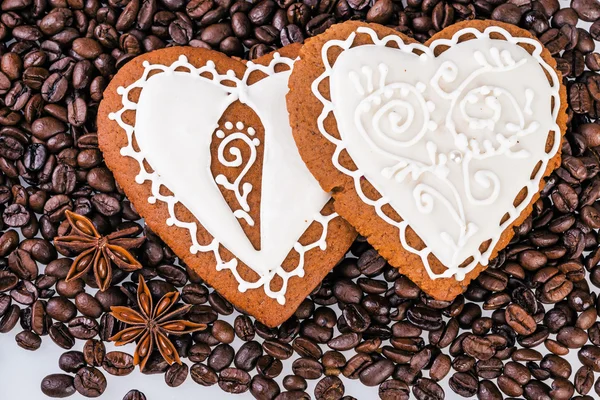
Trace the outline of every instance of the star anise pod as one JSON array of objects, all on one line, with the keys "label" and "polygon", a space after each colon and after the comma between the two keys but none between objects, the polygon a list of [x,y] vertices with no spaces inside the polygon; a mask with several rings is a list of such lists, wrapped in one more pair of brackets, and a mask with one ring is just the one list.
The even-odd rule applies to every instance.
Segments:
[{"label": "star anise pod", "polygon": [[67,210],[65,214],[71,229],[68,235],[54,238],[54,244],[59,252],[70,255],[77,255],[66,277],[67,282],[82,276],[92,267],[96,282],[100,290],[104,291],[109,287],[112,277],[111,263],[125,271],[129,272],[143,268],[142,266],[128,250],[139,247],[144,241],[146,237],[128,237],[134,233],[134,229],[125,229],[113,232],[106,236],[100,235],[90,220],[85,217]]},{"label": "star anise pod", "polygon": [[114,335],[109,340],[114,341],[117,346],[123,345],[138,340],[134,355],[134,364],[139,365],[142,372],[155,347],[157,348],[164,359],[168,364],[181,363],[177,350],[167,335],[181,335],[206,329],[206,325],[196,323],[182,319],[178,319],[187,313],[192,305],[187,305],[170,311],[177,302],[179,295],[178,291],[169,292],[162,297],[154,307],[151,294],[141,274],[140,273],[137,297],[139,311],[123,306],[110,307],[112,316],[130,326]]}]

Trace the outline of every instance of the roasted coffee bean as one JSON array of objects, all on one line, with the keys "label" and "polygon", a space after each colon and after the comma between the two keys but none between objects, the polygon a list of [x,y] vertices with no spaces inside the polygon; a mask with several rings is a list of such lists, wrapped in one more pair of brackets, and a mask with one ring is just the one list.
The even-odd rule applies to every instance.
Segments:
[{"label": "roasted coffee bean", "polygon": [[360,381],[367,386],[374,386],[378,385],[384,381],[391,376],[394,370],[394,363],[388,360],[385,359],[375,362],[362,369],[359,375]]},{"label": "roasted coffee bean", "polygon": [[134,389],[130,391],[123,397],[123,400],[147,400],[146,396],[141,392],[137,390]]},{"label": "roasted coffee bean", "polygon": [[255,375],[251,381],[250,387],[250,391],[255,398],[273,399],[280,393],[280,389],[278,385],[274,380],[264,377],[260,375]]},{"label": "roasted coffee bean", "polygon": [[450,378],[449,383],[450,388],[456,393],[464,397],[470,397],[474,396],[477,392],[478,386],[478,382],[476,378],[472,375],[468,373],[462,372],[457,372]]},{"label": "roasted coffee bean", "polygon": [[[177,387],[184,383],[184,381],[187,379],[189,367],[184,363],[179,364],[174,362],[167,370],[165,374],[165,381],[169,387]],[[107,357],[109,353],[108,352]]]},{"label": "roasted coffee bean", "polygon": [[6,333],[12,330],[16,325],[19,320],[20,310],[19,306],[13,304],[13,305],[8,308],[0,320],[0,333]]},{"label": "roasted coffee bean", "polygon": [[314,359],[302,357],[295,360],[292,364],[292,369],[295,374],[306,379],[318,379],[323,373],[323,366]]},{"label": "roasted coffee bean", "polygon": [[79,351],[69,351],[62,354],[59,359],[59,368],[64,371],[70,373],[76,373],[80,369],[86,365],[86,362],[83,353]]},{"label": "roasted coffee bean", "polygon": [[102,315],[103,309],[102,304],[98,300],[88,293],[83,292],[76,295],[75,300],[75,306],[78,311],[85,316],[93,318],[98,318]]},{"label": "roasted coffee bean", "polygon": [[506,309],[505,317],[507,322],[518,334],[523,335],[530,335],[535,332],[536,326],[535,321],[532,316],[527,313],[522,307],[516,304],[510,304]]},{"label": "roasted coffee bean", "polygon": [[235,354],[234,350],[230,345],[226,344],[220,344],[214,348],[210,355],[208,359],[208,366],[216,371],[220,371],[224,369],[229,366],[232,362]]},{"label": "roasted coffee bean", "polygon": [[210,367],[200,363],[195,363],[190,369],[190,375],[193,380],[197,383],[203,386],[212,386],[218,382],[218,377],[215,371]]},{"label": "roasted coffee bean", "polygon": [[258,342],[254,341],[250,341],[243,344],[236,353],[234,359],[234,363],[236,367],[243,370],[248,371],[252,370],[256,365],[259,358],[263,353],[263,348]]},{"label": "roasted coffee bean", "polygon": [[100,370],[92,367],[83,367],[76,373],[74,380],[74,388],[82,395],[88,397],[98,397],[105,391],[107,384],[106,379]]},{"label": "roasted coffee bean", "polygon": [[95,320],[88,317],[77,317],[68,322],[69,331],[75,338],[82,339],[90,339],[99,334],[99,325]]},{"label": "roasted coffee bean", "polygon": [[591,368],[596,372],[600,372],[600,347],[595,346],[591,345],[584,345],[578,352],[578,357],[582,364]]},{"label": "roasted coffee bean", "polygon": [[83,350],[84,359],[89,365],[97,367],[103,365],[104,359],[106,352],[103,342],[93,339],[88,339],[85,344]]},{"label": "roasted coffee bean", "polygon": [[[405,382],[398,380],[388,380],[379,385],[379,397],[383,400],[408,400],[410,391],[409,392],[409,387]],[[427,392],[420,392],[421,395],[425,395]]]},{"label": "roasted coffee bean", "polygon": [[106,353],[103,359],[102,366],[105,371],[112,375],[119,376],[124,376],[129,374],[134,370],[133,357],[126,353],[118,351],[112,351],[107,353]]},{"label": "roasted coffee bean", "polygon": [[415,397],[419,400],[429,399],[436,400],[440,400],[444,399],[444,391],[437,383],[432,380],[425,378],[420,378],[412,388],[412,391]]},{"label": "roasted coffee bean", "polygon": [[72,376],[64,374],[52,374],[47,376],[42,380],[41,385],[41,391],[47,396],[55,398],[62,398],[70,396],[75,393],[74,380]]},{"label": "roasted coffee bean", "polygon": [[32,351],[39,349],[41,345],[41,338],[36,333],[29,331],[20,331],[15,337],[16,342],[21,348]]},{"label": "roasted coffee bean", "polygon": [[250,375],[246,372],[242,370],[234,368],[225,368],[220,374],[218,380],[218,384],[221,389],[229,393],[237,394],[245,392],[249,390],[250,383],[251,379]]},{"label": "roasted coffee bean", "polygon": [[229,343],[233,342],[234,338],[234,329],[230,324],[225,321],[218,320],[214,322],[212,329],[212,335],[218,340],[223,343]]},{"label": "roasted coffee bean", "polygon": [[[69,331],[66,325],[60,322],[56,322],[48,328],[48,332],[51,339],[60,347],[64,349],[69,349],[73,347],[75,343],[75,340],[73,336]],[[0,319],[0,329],[2,324]]]},{"label": "roasted coffee bean", "polygon": [[46,311],[49,316],[54,319],[63,322],[67,322],[74,318],[77,314],[77,310],[75,306],[67,299],[63,297],[54,297],[49,299],[46,306]]}]

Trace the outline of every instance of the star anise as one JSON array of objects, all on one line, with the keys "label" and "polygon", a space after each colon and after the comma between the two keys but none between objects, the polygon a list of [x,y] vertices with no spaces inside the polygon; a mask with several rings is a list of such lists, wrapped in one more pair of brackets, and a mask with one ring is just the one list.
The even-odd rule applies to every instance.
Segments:
[{"label": "star anise", "polygon": [[112,316],[130,326],[114,335],[109,340],[114,341],[117,346],[123,345],[138,340],[134,355],[134,364],[139,365],[142,371],[156,346],[164,359],[168,364],[181,363],[177,350],[167,335],[181,335],[206,329],[206,325],[196,323],[182,319],[178,319],[187,313],[192,305],[187,305],[170,311],[177,302],[179,295],[178,291],[169,292],[162,297],[154,307],[151,294],[141,274],[137,291],[137,297],[139,312],[129,307],[119,306],[110,307]]},{"label": "star anise", "polygon": [[77,255],[66,277],[66,282],[83,276],[92,266],[96,282],[100,290],[104,291],[109,287],[112,277],[111,263],[125,271],[129,272],[140,269],[141,265],[128,250],[139,247],[144,241],[146,237],[128,237],[135,233],[133,229],[125,229],[116,231],[106,236],[100,235],[90,220],[85,217],[67,210],[65,214],[71,230],[68,235],[54,238],[54,244],[59,252],[70,255]]}]

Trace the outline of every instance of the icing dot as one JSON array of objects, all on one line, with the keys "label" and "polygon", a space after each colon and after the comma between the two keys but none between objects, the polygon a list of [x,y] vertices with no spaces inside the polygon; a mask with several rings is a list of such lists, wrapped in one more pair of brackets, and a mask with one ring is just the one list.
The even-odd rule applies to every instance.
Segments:
[{"label": "icing dot", "polygon": [[225,176],[221,174],[215,178],[215,181],[217,184],[224,185],[227,183],[227,180]]},{"label": "icing dot", "polygon": [[225,137],[225,133],[221,130],[217,130],[216,132],[216,136],[221,139]]},{"label": "icing dot", "polygon": [[255,135],[256,131],[254,128],[250,127],[247,130],[248,134],[252,136]]},{"label": "icing dot", "polygon": [[151,204],[155,204],[156,202],[156,198],[154,196],[150,196],[149,198],[148,196],[148,202]]},{"label": "icing dot", "polygon": [[144,182],[144,178],[140,175],[142,174],[138,174],[135,178],[136,183],[141,184]]},{"label": "icing dot", "polygon": [[455,274],[456,280],[459,281],[463,281],[465,278],[465,273],[461,271],[457,271]]},{"label": "icing dot", "polygon": [[240,121],[239,120],[236,124],[236,128],[239,130],[245,129],[244,128],[244,124]]},{"label": "icing dot", "polygon": [[458,164],[460,164],[462,161],[463,157],[462,153],[456,150],[449,152],[449,159]]},{"label": "icing dot", "polygon": [[167,217],[166,224],[169,226],[173,226],[175,222],[173,218],[171,217],[169,217],[168,219]]},{"label": "icing dot", "polygon": [[119,86],[116,91],[118,95],[124,95],[125,93],[125,88],[121,86]]},{"label": "icing dot", "polygon": [[277,298],[277,300],[280,305],[284,305],[285,303],[285,297],[282,295],[278,295]]},{"label": "icing dot", "polygon": [[199,250],[197,246],[196,245],[192,245],[190,248],[190,253],[195,254],[197,254]]},{"label": "icing dot", "polygon": [[418,82],[416,85],[417,90],[421,92],[424,92],[426,89],[426,85],[422,82]]},{"label": "icing dot", "polygon": [[438,126],[436,122],[432,121],[429,121],[427,125],[428,125],[428,129],[431,131],[432,131],[436,130]]},{"label": "icing dot", "polygon": [[225,128],[229,130],[233,129],[233,124],[231,122],[227,121],[225,124]]},{"label": "icing dot", "polygon": [[150,65],[151,64],[147,61],[143,61],[142,65],[143,65],[144,68],[148,68]]},{"label": "icing dot", "polygon": [[110,114],[109,112],[108,118],[111,120],[115,120],[116,118],[116,114],[112,112]]},{"label": "icing dot", "polygon": [[183,63],[187,62],[187,57],[184,55],[180,55],[179,57],[179,61]]},{"label": "icing dot", "polygon": [[255,146],[259,146],[260,144],[260,140],[258,138],[254,138],[252,141],[252,142],[254,145]]},{"label": "icing dot", "polygon": [[436,107],[435,108],[435,103],[434,103],[431,101],[427,101],[427,103],[426,104],[429,112],[433,112],[434,111]]}]

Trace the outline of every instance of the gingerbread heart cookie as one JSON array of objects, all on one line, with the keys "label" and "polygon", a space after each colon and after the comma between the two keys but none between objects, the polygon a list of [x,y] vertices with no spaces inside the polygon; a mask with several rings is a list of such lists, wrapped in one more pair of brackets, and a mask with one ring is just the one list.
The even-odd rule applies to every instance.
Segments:
[{"label": "gingerbread heart cookie", "polygon": [[487,21],[469,21],[454,25],[442,31],[423,44],[391,29],[379,25],[351,22],[336,25],[305,44],[290,80],[290,91],[287,98],[293,132],[302,157],[323,188],[333,193],[336,210],[347,220],[392,264],[437,300],[453,300],[484,269],[513,236],[513,227],[525,221],[544,184],[544,178],[560,164],[561,141],[567,120],[565,94],[561,77],[549,52],[527,32],[516,27]]},{"label": "gingerbread heart cookie", "polygon": [[292,136],[285,100],[287,85],[299,47],[293,46],[246,64],[213,51],[184,47],[169,48],[149,53],[134,59],[120,70],[104,93],[98,116],[98,137],[107,165],[148,226],[162,238],[188,266],[238,308],[247,312],[271,327],[286,320],[346,252],[356,235],[353,229],[334,212],[330,194],[322,190],[301,160]]}]

